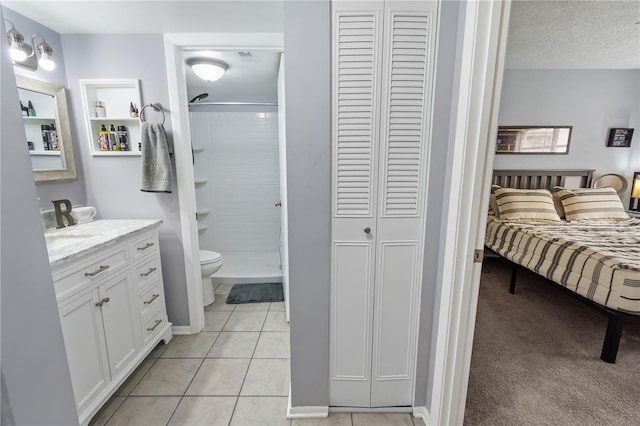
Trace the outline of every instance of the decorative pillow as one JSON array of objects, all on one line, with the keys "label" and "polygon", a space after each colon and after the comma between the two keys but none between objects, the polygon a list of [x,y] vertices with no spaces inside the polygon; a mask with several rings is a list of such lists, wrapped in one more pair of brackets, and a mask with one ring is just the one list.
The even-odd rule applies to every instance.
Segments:
[{"label": "decorative pillow", "polygon": [[561,201],[568,221],[611,219],[629,219],[628,215],[625,211],[621,201],[614,188],[607,187],[599,188],[561,189],[557,191]]},{"label": "decorative pillow", "polygon": [[552,191],[551,191],[555,208],[558,214],[561,219],[565,219],[566,216],[558,191],[566,189],[563,187],[557,186],[555,187],[554,187]]},{"label": "decorative pillow", "polygon": [[493,215],[497,220],[499,217],[499,212],[498,205],[496,199],[495,191],[500,188],[502,187],[498,185],[491,185],[490,195],[489,206],[489,215]]},{"label": "decorative pillow", "polygon": [[498,207],[500,219],[515,220],[546,221],[560,222],[561,220],[557,213],[553,203],[551,193],[547,190],[500,188],[495,191]]},{"label": "decorative pillow", "polygon": [[499,211],[497,202],[496,197],[496,195],[492,193],[491,195],[490,193],[490,199],[489,204],[490,214],[492,214],[497,218],[499,218]]}]

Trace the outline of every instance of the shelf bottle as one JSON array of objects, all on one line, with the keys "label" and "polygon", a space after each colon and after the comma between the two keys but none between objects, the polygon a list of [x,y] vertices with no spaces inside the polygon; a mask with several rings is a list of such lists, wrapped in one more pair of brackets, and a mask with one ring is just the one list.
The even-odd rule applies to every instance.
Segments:
[{"label": "shelf bottle", "polygon": [[36,116],[36,112],[33,105],[31,101],[28,101],[28,106],[27,108],[28,112],[28,116],[34,117]]},{"label": "shelf bottle", "polygon": [[109,133],[106,128],[104,124],[103,123],[101,129],[98,133],[98,141],[100,148],[101,151],[108,151],[109,149],[109,143],[108,139]]}]

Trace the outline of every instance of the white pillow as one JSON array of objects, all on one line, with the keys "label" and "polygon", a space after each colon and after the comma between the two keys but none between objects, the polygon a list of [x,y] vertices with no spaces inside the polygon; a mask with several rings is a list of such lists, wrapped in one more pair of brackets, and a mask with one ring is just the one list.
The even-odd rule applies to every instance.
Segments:
[{"label": "white pillow", "polygon": [[490,193],[490,199],[489,204],[490,214],[492,214],[497,218],[499,218],[499,210],[496,198],[496,195],[492,193],[491,195]]},{"label": "white pillow", "polygon": [[500,188],[495,191],[498,207],[500,219],[511,220],[544,221],[560,222],[561,220],[554,206],[551,194],[548,190],[519,189],[505,188]]},{"label": "white pillow", "polygon": [[629,219],[628,215],[625,211],[621,201],[614,188],[606,187],[601,188],[560,189],[556,191],[561,201],[568,221],[590,220],[611,219]]}]

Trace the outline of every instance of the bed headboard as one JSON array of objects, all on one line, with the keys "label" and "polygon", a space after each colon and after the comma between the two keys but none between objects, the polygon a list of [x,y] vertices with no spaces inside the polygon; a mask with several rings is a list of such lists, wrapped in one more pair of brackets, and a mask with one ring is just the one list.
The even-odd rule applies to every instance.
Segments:
[{"label": "bed headboard", "polygon": [[572,169],[570,170],[494,170],[493,175],[492,184],[508,188],[527,189],[552,189],[556,186],[564,186],[572,188],[586,188],[591,187],[593,174],[593,170],[588,170]]}]

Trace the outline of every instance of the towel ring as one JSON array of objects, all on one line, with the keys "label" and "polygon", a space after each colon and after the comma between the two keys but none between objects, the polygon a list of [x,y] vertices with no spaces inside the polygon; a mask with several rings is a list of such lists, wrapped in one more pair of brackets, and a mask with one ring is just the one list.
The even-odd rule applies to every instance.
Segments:
[{"label": "towel ring", "polygon": [[140,111],[139,114],[139,118],[141,123],[144,123],[143,116],[143,112],[147,107],[151,107],[156,111],[158,111],[162,113],[163,119],[161,124],[164,125],[166,117],[163,109],[161,104],[160,103],[156,103],[154,104],[148,104],[144,106],[143,107]]}]

